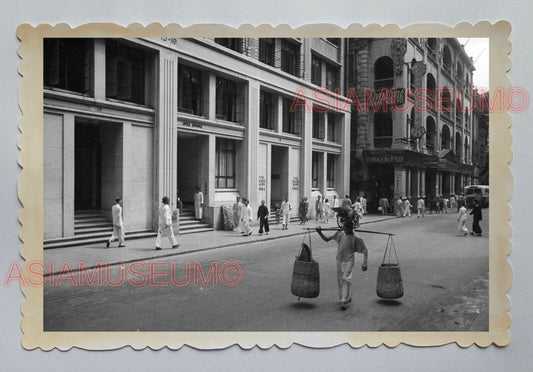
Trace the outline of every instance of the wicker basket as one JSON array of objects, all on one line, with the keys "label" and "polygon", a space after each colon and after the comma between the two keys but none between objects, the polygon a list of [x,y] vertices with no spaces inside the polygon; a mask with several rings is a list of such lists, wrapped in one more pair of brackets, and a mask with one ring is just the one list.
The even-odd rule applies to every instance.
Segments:
[{"label": "wicker basket", "polygon": [[[381,298],[388,299],[394,299],[401,298],[404,293],[403,285],[399,263],[393,239],[391,234],[388,239],[382,263],[378,268],[378,272],[376,290],[377,295]],[[394,258],[392,255],[394,252]]]},{"label": "wicker basket", "polygon": [[294,265],[291,286],[291,291],[293,295],[305,298],[317,298],[320,292],[320,286],[319,263],[313,260],[309,261],[303,261],[296,259]]},{"label": "wicker basket", "polygon": [[377,295],[382,298],[387,299],[394,299],[401,298],[404,292],[403,287],[402,279],[399,264],[384,263],[379,266],[378,271],[377,283],[376,290]]}]

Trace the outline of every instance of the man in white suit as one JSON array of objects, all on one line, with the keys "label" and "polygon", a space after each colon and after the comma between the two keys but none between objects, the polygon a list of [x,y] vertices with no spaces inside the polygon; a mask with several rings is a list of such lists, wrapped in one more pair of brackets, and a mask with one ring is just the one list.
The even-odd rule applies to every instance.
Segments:
[{"label": "man in white suit", "polygon": [[180,246],[177,242],[174,235],[172,225],[172,215],[169,204],[169,199],[166,195],[162,199],[162,203],[159,209],[159,218],[158,233],[156,238],[155,247],[156,251],[161,249],[161,241],[162,237],[168,237],[169,240],[173,248],[177,248]]},{"label": "man in white suit", "polygon": [[122,202],[121,198],[117,198],[115,203],[112,207],[113,231],[112,235],[106,243],[106,248],[109,248],[111,242],[115,240],[119,240],[119,247],[125,247],[124,240],[125,242],[125,234],[124,230],[122,212],[122,208],[121,204]]}]

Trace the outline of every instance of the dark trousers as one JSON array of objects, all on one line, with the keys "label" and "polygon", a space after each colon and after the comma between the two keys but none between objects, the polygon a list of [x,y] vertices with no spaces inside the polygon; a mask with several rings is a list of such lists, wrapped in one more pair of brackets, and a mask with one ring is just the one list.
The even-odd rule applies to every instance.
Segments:
[{"label": "dark trousers", "polygon": [[479,224],[479,220],[475,218],[473,220],[472,229],[475,234],[481,234],[482,232],[482,231]]},{"label": "dark trousers", "polygon": [[260,218],[260,225],[259,234],[263,234],[263,228],[265,232],[269,232],[269,228],[268,217],[266,218]]}]

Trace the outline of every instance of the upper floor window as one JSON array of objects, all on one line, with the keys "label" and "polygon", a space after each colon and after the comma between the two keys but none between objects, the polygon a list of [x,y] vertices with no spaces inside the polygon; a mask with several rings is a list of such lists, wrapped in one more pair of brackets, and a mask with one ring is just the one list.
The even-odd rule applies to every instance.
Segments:
[{"label": "upper floor window", "polygon": [[234,122],[244,122],[244,106],[243,95],[238,90],[238,86],[236,82],[225,78],[217,77],[216,90],[216,118],[222,120]]},{"label": "upper floor window", "polygon": [[299,46],[287,41],[282,40],[281,45],[281,70],[290,74],[298,76]]},{"label": "upper floor window", "polygon": [[356,51],[350,51],[348,54],[347,60],[347,64],[345,68],[346,72],[347,81],[349,85],[355,85],[355,84],[357,80],[357,56]]},{"label": "upper floor window", "polygon": [[390,113],[374,113],[374,147],[379,148],[392,147],[392,118]]},{"label": "upper floor window", "polygon": [[271,38],[259,38],[259,60],[262,62],[271,66],[274,66],[275,62],[275,39]]},{"label": "upper floor window", "polygon": [[336,115],[332,113],[328,113],[327,118],[327,140],[330,142],[336,142]]},{"label": "upper floor window", "polygon": [[178,67],[178,111],[189,113],[196,115],[202,115],[202,108],[203,88],[201,71],[181,64]]},{"label": "upper floor window", "polygon": [[274,95],[270,93],[264,91],[260,91],[260,128],[272,130],[274,129],[274,118],[275,112],[274,99]]},{"label": "upper floor window", "polygon": [[44,38],[44,69],[43,73],[44,79],[43,86],[62,89],[83,94],[88,94],[91,92],[93,80],[93,39],[54,39]]},{"label": "upper floor window", "polygon": [[393,86],[394,78],[394,71],[393,62],[390,57],[381,57],[375,62],[374,67],[374,86],[375,90],[380,90],[383,88],[390,88]]},{"label": "upper floor window", "polygon": [[443,48],[443,68],[446,73],[451,74],[452,62],[452,58],[451,53],[448,47],[445,45]]},{"label": "upper floor window", "polygon": [[339,72],[339,68],[329,64],[327,64],[326,67],[326,88],[331,91],[334,92],[339,86],[337,76]]},{"label": "upper floor window", "polygon": [[313,55],[312,57],[311,66],[311,81],[313,84],[321,86],[322,84],[322,63],[321,59]]},{"label": "upper floor window", "polygon": [[326,38],[326,40],[327,40],[331,43],[338,47],[342,46],[341,45],[341,43],[342,39],[340,38]]},{"label": "upper floor window", "polygon": [[243,52],[242,45],[242,38],[215,38],[215,43],[216,43],[234,51],[241,53]]},{"label": "upper floor window", "polygon": [[147,104],[148,100],[146,87],[148,83],[147,69],[149,54],[142,50],[132,48],[114,41],[106,41],[106,97],[130,102],[140,104]]},{"label": "upper floor window", "polygon": [[292,106],[293,104],[293,99],[285,98],[283,100],[283,105],[282,109],[283,113],[282,122],[282,128],[283,132],[297,135],[301,135],[302,119],[302,107],[298,105],[293,110]]},{"label": "upper floor window", "polygon": [[324,139],[325,135],[325,120],[324,113],[318,112],[314,110],[313,109],[312,124],[312,137],[316,139]]}]

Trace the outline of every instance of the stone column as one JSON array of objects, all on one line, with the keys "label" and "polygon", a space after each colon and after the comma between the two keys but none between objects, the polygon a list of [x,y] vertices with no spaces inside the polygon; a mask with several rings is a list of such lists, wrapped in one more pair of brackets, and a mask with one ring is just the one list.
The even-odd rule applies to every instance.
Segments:
[{"label": "stone column", "polygon": [[420,190],[420,194],[423,198],[424,197],[426,196],[425,183],[426,174],[425,170],[421,170],[420,175],[420,185],[421,185]]},{"label": "stone column", "polygon": [[406,197],[409,198],[412,196],[411,191],[411,173],[412,173],[411,169],[407,169],[406,188]]},{"label": "stone column", "polygon": [[396,166],[394,168],[394,195],[395,199],[399,198],[400,197],[406,196],[406,188],[407,172],[405,168]]},{"label": "stone column", "polygon": [[456,174],[454,173],[450,173],[450,192],[451,194],[455,194],[455,178]]},{"label": "stone column", "polygon": [[245,194],[248,195],[251,205],[258,205],[260,201],[258,200],[258,179],[257,166],[258,158],[257,154],[259,143],[259,120],[260,90],[259,84],[254,81],[249,81],[246,87],[245,97],[246,117],[247,117],[244,144],[246,149],[245,153],[246,169],[244,176],[245,184]]},{"label": "stone column", "polygon": [[97,100],[105,100],[106,96],[106,44],[105,39],[95,39],[94,42],[94,98]]},{"label": "stone column", "polygon": [[337,192],[340,192],[342,197],[347,194],[350,195],[350,149],[351,127],[350,129],[351,116],[350,111],[346,111],[339,123],[341,127],[341,135],[340,142],[342,145],[342,151],[339,157],[340,166],[336,167],[341,170],[338,175],[336,175],[335,185]]},{"label": "stone column", "polygon": [[300,159],[300,196],[310,196],[311,192],[312,179],[311,181],[312,173],[311,169],[312,163],[312,112],[304,108],[302,131],[301,135],[302,137]]},{"label": "stone column", "polygon": [[63,175],[63,237],[74,236],[74,208],[75,186],[75,118],[74,114],[66,113],[63,116],[63,160],[64,164]]},{"label": "stone column", "polygon": [[[157,208],[162,197],[169,196],[174,205],[175,201],[177,177],[177,94],[177,67],[178,63],[177,56],[171,51],[162,50],[160,54],[159,63],[159,89],[158,93],[159,101],[159,105],[156,109],[156,125],[157,177],[157,193],[153,205]],[[155,218],[152,225],[157,226],[157,219]]]}]

